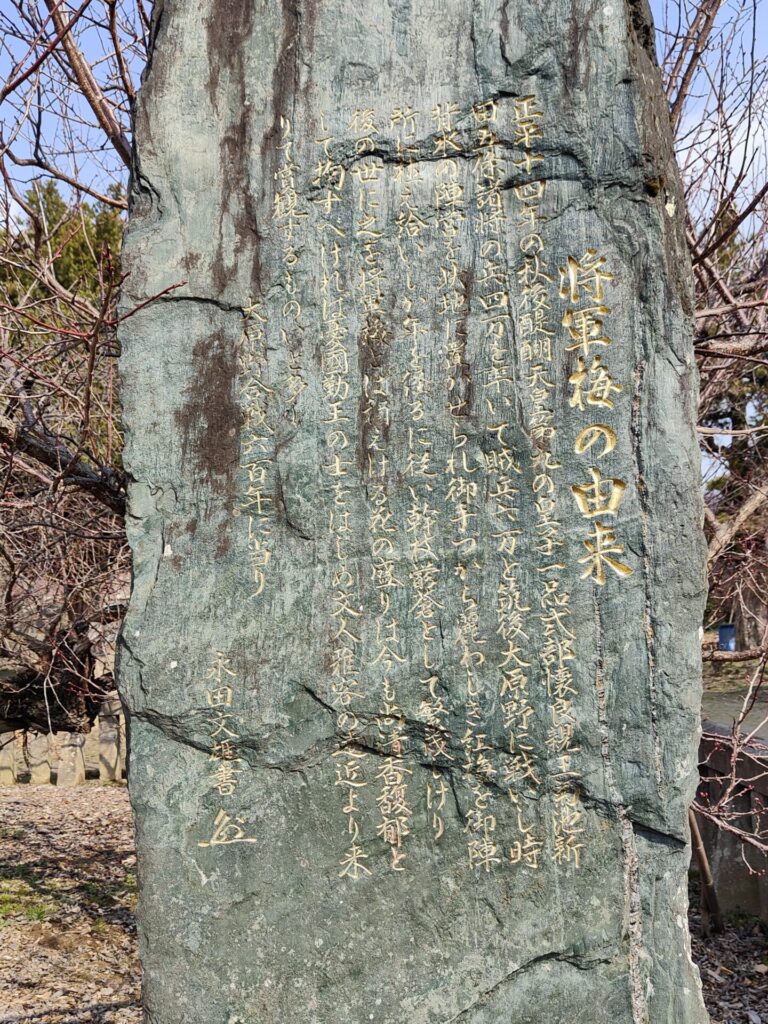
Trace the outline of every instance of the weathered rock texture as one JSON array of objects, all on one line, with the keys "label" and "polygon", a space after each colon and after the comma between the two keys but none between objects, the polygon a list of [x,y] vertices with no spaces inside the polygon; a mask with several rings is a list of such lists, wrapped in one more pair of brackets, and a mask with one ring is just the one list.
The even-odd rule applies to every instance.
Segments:
[{"label": "weathered rock texture", "polygon": [[698,702],[698,629],[703,591],[688,270],[671,144],[646,12],[639,3],[358,0],[167,0],[156,9],[154,51],[136,114],[137,153],[126,254],[125,311],[163,293],[123,323],[123,367],[135,580],[120,662],[122,695],[131,713],[130,784],[138,837],[147,1018],[153,1024],[364,1024],[577,1024],[702,1024],[706,1019],[685,933],[686,808],[692,793]]}]

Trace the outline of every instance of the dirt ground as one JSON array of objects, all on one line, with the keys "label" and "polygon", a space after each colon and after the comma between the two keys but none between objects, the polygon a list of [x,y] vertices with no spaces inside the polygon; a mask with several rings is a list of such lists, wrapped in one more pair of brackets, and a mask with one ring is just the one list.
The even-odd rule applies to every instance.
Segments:
[{"label": "dirt ground", "polygon": [[132,831],[126,787],[94,784],[71,789],[23,785],[0,789],[0,1024],[140,1024],[140,970],[137,957],[134,915],[136,884]]},{"label": "dirt ground", "polygon": [[[133,911],[136,891],[135,860],[126,788],[92,784],[72,789],[23,785],[0,789],[0,1024],[141,1024],[140,979]],[[701,938],[698,915],[691,912],[694,958],[699,965],[712,1024],[768,1024],[768,936],[754,921],[730,922],[726,935],[707,940]]]}]

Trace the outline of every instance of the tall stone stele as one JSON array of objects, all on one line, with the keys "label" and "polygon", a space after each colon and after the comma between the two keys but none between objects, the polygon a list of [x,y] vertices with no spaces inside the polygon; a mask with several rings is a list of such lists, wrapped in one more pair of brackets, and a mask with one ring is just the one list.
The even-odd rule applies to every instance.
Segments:
[{"label": "tall stone stele", "polygon": [[122,365],[135,579],[120,661],[121,691],[130,713],[130,789],[136,820],[141,885],[140,928],[148,1024],[703,1024],[707,1020],[686,936],[687,807],[693,793],[699,692],[698,641],[703,585],[689,274],[677,177],[650,24],[642,0],[439,0],[168,0],[155,6],[153,54],[138,104],[131,215],[126,242]]}]

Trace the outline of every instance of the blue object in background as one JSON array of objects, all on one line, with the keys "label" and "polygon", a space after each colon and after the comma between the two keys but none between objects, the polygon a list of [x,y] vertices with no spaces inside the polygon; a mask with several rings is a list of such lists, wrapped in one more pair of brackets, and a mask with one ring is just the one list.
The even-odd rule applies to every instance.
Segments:
[{"label": "blue object in background", "polygon": [[721,624],[718,629],[718,650],[736,652],[736,626],[733,624]]}]

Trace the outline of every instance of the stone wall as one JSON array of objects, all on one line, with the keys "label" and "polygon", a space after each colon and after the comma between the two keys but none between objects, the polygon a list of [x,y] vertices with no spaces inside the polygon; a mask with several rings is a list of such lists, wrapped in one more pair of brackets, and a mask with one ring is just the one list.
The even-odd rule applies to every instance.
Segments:
[{"label": "stone wall", "polygon": [[[699,824],[713,876],[721,911],[725,914],[745,914],[768,923],[768,857],[755,848],[742,843],[738,836],[700,816]],[[755,835],[764,835],[768,826],[768,747],[755,741],[746,747],[737,762],[735,776],[737,782],[734,795],[727,801],[733,824]],[[700,783],[697,800],[704,806],[715,806],[732,779],[732,745],[728,728],[706,721],[700,748]]]},{"label": "stone wall", "polygon": [[125,776],[126,750],[125,722],[118,696],[113,694],[106,699],[89,734],[52,733],[48,734],[9,732],[0,734],[0,787],[22,783],[70,786],[82,784],[88,779],[98,779],[103,782],[121,781]]}]

